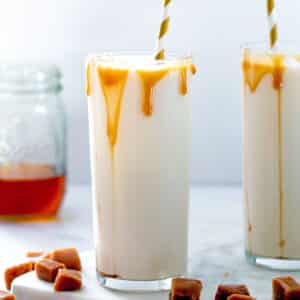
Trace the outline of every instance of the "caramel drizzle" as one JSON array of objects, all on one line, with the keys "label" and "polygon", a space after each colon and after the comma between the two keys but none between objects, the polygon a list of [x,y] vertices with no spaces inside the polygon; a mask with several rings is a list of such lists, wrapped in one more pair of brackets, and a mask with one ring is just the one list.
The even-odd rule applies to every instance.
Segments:
[{"label": "caramel drizzle", "polygon": [[179,93],[183,96],[187,94],[188,93],[187,82],[187,67],[182,67],[179,71]]},{"label": "caramel drizzle", "polygon": [[254,93],[259,85],[264,76],[270,73],[272,73],[273,67],[268,65],[263,65],[255,63],[251,63],[250,61],[246,60],[245,60],[242,67],[244,72],[244,77],[245,83],[249,88],[252,93]]},{"label": "caramel drizzle", "polygon": [[[142,112],[146,117],[150,117],[153,113],[153,93],[155,86],[173,69],[165,69],[161,70],[138,70],[137,73],[141,79],[142,85]],[[192,64],[188,66],[182,66],[176,69],[179,73],[179,92],[183,97],[188,93],[187,80],[187,75],[188,67],[192,74],[196,73],[196,66]]]},{"label": "caramel drizzle", "polygon": [[89,63],[91,62],[87,63],[86,68],[86,94],[87,96],[91,96],[91,63]]},{"label": "caramel drizzle", "polygon": [[193,64],[190,65],[190,70],[193,76],[194,75],[197,73],[197,69],[195,65]]},{"label": "caramel drizzle", "polygon": [[195,75],[197,71],[196,68],[197,67],[193,64],[188,65],[190,66],[184,66],[180,67],[178,71],[179,71],[179,93],[183,96],[184,96],[188,93],[187,76],[188,70],[190,71],[192,75]]},{"label": "caramel drizzle", "polygon": [[277,104],[278,134],[278,182],[279,204],[279,239],[280,257],[283,258],[284,256],[284,248],[286,243],[284,239],[283,232],[283,211],[284,207],[283,178],[282,145],[282,92],[283,74],[285,70],[284,59],[283,55],[274,54],[265,58],[271,59],[271,65],[269,62],[265,63],[260,63],[252,62],[246,55],[243,62],[244,79],[245,83],[249,88],[252,93],[254,93],[259,85],[264,76],[268,74],[272,74],[273,80],[273,87],[277,92]]},{"label": "caramel drizzle", "polygon": [[158,82],[162,80],[166,75],[169,71],[170,70],[150,70],[152,71],[144,70],[140,70],[136,72],[139,76],[141,80],[142,84],[142,110],[143,114],[147,117],[150,117],[153,113],[153,94],[154,88]]},{"label": "caramel drizzle", "polygon": [[107,135],[110,143],[111,151],[113,151],[115,145],[117,140],[122,100],[124,91],[128,76],[128,70],[114,69],[107,67],[100,67],[100,65],[97,69],[99,79],[102,89],[104,96],[106,106],[107,120]]},{"label": "caramel drizzle", "polygon": [[[99,80],[104,96],[105,100],[107,115],[107,135],[109,139],[110,146],[112,152],[117,140],[119,123],[122,99],[128,76],[128,70],[109,68],[111,67],[103,67],[99,66],[97,69]],[[188,93],[187,80],[187,71],[189,70],[193,75],[196,74],[196,68],[194,64],[190,64],[172,69],[173,68],[158,70],[139,70],[137,71],[142,83],[142,101],[141,110],[145,116],[150,117],[153,113],[153,92],[156,85],[160,81],[171,71],[178,71],[179,75],[179,93],[184,96]],[[86,92],[87,96],[90,96],[92,92],[91,74],[93,65],[90,61],[86,67]]]},{"label": "caramel drizzle", "polygon": [[[128,70],[110,68],[108,67],[103,67],[99,66],[97,69],[100,85],[101,85],[105,100],[107,116],[107,134],[112,152],[117,141],[118,131],[122,100],[124,91],[128,76]],[[153,92],[156,84],[164,78],[170,71],[175,71],[170,68],[169,69],[155,70],[147,71],[149,70],[139,70],[137,72],[142,82],[142,111],[145,116],[151,116],[153,113]],[[196,74],[196,68],[194,64],[190,64],[190,65],[177,68],[179,72],[179,80],[180,92],[182,95],[186,95],[188,91],[187,86],[187,69],[189,68],[192,74]],[[91,95],[92,90],[91,83],[91,63],[88,63],[86,69],[86,91],[88,96]]]}]

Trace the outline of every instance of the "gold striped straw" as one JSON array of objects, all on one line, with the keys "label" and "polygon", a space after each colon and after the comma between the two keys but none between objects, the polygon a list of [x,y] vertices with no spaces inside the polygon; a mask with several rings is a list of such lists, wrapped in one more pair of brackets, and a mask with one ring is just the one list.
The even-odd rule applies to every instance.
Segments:
[{"label": "gold striped straw", "polygon": [[169,27],[170,20],[169,13],[169,6],[171,2],[171,0],[163,0],[163,14],[162,21],[160,25],[160,28],[158,36],[157,45],[157,51],[155,57],[156,60],[163,59],[164,59],[165,55],[165,50],[163,46],[163,42],[164,38],[168,31]]},{"label": "gold striped straw", "polygon": [[276,0],[267,0],[267,8],[269,31],[269,37],[270,47],[271,49],[275,49],[277,45],[278,39],[278,31],[276,14],[275,1]]}]

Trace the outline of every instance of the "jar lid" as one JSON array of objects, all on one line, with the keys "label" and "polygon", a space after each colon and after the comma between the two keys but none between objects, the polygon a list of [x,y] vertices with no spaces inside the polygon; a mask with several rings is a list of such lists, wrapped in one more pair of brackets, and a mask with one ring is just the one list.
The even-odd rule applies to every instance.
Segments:
[{"label": "jar lid", "polygon": [[0,64],[0,93],[46,93],[59,93],[62,89],[61,81],[62,75],[58,67],[54,65],[28,64]]}]

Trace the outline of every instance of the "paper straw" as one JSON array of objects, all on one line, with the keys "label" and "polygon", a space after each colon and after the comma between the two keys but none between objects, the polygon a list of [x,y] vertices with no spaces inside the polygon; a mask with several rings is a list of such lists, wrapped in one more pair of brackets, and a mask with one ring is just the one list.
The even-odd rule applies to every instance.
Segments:
[{"label": "paper straw", "polygon": [[269,32],[269,37],[270,47],[271,49],[275,49],[277,45],[278,39],[278,35],[277,20],[276,15],[275,0],[267,0],[267,8]]},{"label": "paper straw", "polygon": [[159,60],[160,59],[164,59],[165,55],[165,50],[163,46],[163,42],[164,38],[168,31],[169,27],[170,20],[169,13],[169,6],[171,2],[171,0],[163,0],[163,14],[159,32],[158,36],[157,45],[157,51],[155,57],[155,59]]}]

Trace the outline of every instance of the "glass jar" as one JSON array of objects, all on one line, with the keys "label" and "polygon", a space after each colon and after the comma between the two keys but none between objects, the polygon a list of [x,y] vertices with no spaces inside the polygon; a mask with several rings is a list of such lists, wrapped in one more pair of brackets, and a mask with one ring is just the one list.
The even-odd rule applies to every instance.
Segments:
[{"label": "glass jar", "polygon": [[65,117],[64,108],[60,96],[62,90],[61,79],[61,73],[57,67],[45,65],[0,65],[0,197],[0,217],[17,217],[42,218],[55,216],[61,204],[65,190],[65,178],[66,174]]}]

